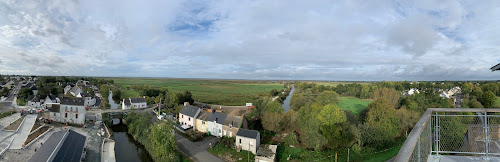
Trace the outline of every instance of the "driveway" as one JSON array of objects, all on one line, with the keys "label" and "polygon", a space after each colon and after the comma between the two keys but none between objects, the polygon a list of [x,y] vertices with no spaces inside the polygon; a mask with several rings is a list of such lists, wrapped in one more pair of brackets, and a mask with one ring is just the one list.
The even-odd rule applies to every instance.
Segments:
[{"label": "driveway", "polygon": [[205,138],[201,141],[193,142],[197,145],[199,146],[204,150],[208,150],[206,149],[210,148],[210,143],[212,146],[216,144],[218,140],[218,138],[214,136],[210,136]]},{"label": "driveway", "polygon": [[[197,144],[192,142],[185,138],[181,135],[177,133],[176,134],[176,138],[178,145],[178,149],[187,156],[191,158],[196,161],[205,162],[223,162],[223,160],[209,153],[204,146],[214,139],[210,139],[204,140],[204,141]],[[199,144],[203,145],[202,146],[198,145]]]}]

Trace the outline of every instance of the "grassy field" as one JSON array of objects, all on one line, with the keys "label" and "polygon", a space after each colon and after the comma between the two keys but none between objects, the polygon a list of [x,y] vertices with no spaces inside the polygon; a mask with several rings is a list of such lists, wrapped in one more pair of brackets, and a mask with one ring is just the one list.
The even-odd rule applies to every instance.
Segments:
[{"label": "grassy field", "polygon": [[252,100],[253,96],[260,94],[268,94],[273,89],[284,89],[283,84],[273,83],[266,81],[257,81],[235,80],[206,80],[184,79],[153,78],[107,78],[114,80],[115,85],[122,87],[122,96],[127,97],[133,97],[140,94],[134,90],[126,89],[135,85],[148,85],[154,88],[160,88],[164,87],[173,92],[182,92],[185,90],[189,90],[193,95],[195,101],[213,104],[240,106]]},{"label": "grassy field", "polygon": [[248,157],[249,159],[250,157],[250,161],[253,161],[255,156],[253,153],[243,150],[240,151],[242,152],[237,152],[236,150],[231,148],[227,148],[218,144],[217,144],[212,148],[208,149],[208,152],[219,157],[224,157],[223,160],[228,161],[230,160],[225,158],[230,158],[231,160],[242,161],[242,162],[249,161]]},{"label": "grassy field", "polygon": [[498,99],[496,101],[497,107],[500,107],[500,97],[495,98]]},{"label": "grassy field", "polygon": [[372,84],[368,82],[334,82],[318,81],[314,81],[309,83],[314,83],[320,85],[331,86],[335,87],[340,84],[351,84],[355,83],[360,84]]},{"label": "grassy field", "polygon": [[339,107],[346,110],[351,110],[353,114],[358,115],[358,113],[367,107],[372,101],[360,99],[355,97],[339,97]]}]

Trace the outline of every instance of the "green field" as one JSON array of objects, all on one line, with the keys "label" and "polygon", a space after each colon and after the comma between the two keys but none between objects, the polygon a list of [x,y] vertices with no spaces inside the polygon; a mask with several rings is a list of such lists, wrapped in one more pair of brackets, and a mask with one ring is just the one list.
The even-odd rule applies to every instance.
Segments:
[{"label": "green field", "polygon": [[339,97],[339,102],[338,106],[343,109],[352,111],[353,114],[358,115],[359,112],[366,108],[367,108],[368,104],[370,104],[372,101],[360,99],[355,97]]},{"label": "green field", "polygon": [[130,86],[147,85],[153,88],[160,88],[164,87],[173,92],[182,92],[185,90],[189,90],[193,95],[194,100],[196,101],[205,103],[238,106],[245,105],[246,102],[250,102],[256,95],[268,94],[273,89],[284,89],[283,84],[273,83],[266,81],[257,81],[235,80],[207,80],[185,79],[150,78],[107,78],[109,79],[113,79],[115,84],[116,85],[122,88],[122,97],[133,97],[139,95],[139,93],[129,88]]},{"label": "green field", "polygon": [[500,97],[495,98],[497,99],[496,102],[497,107],[500,107]]},{"label": "green field", "polygon": [[351,84],[355,83],[360,84],[372,84],[368,82],[334,82],[318,81],[313,81],[315,82],[311,82],[309,83],[314,83],[319,85],[330,86],[336,87],[337,85],[344,84]]}]

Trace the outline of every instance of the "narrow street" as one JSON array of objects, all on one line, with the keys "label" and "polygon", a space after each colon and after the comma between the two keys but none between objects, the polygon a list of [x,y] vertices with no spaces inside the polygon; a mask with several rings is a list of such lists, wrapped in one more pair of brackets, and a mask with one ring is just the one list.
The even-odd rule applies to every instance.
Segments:
[{"label": "narrow street", "polygon": [[[178,144],[178,148],[182,153],[196,161],[203,162],[223,162],[223,160],[210,153],[206,150],[209,147],[203,147],[204,145],[201,146],[197,144],[207,144],[205,143],[207,142],[200,142],[196,143],[192,142],[185,138],[181,135],[177,133],[176,134],[176,139]],[[211,138],[207,138],[204,140],[211,140]]]}]

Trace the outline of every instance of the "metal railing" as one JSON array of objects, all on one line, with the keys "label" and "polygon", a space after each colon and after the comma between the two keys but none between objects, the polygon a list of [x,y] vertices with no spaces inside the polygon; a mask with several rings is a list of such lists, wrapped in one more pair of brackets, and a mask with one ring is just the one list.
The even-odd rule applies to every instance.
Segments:
[{"label": "metal railing", "polygon": [[411,131],[395,159],[395,161],[413,161],[422,162],[427,161],[429,157],[438,158],[443,155],[472,156],[480,156],[487,160],[492,156],[500,156],[500,109],[452,108],[429,108],[424,114]]}]

